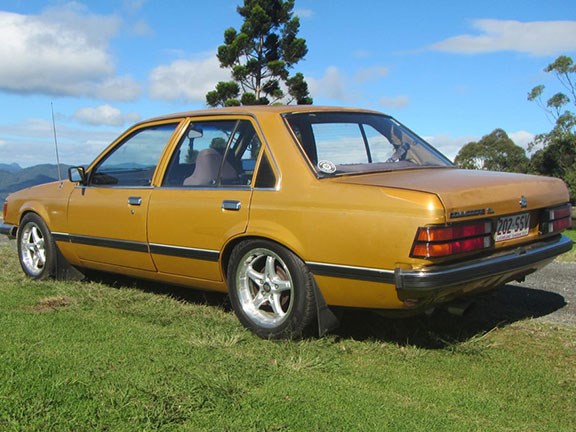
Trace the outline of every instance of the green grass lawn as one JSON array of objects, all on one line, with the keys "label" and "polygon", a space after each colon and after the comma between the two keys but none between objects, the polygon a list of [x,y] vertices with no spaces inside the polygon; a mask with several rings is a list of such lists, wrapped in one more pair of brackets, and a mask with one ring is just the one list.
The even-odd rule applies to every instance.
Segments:
[{"label": "green grass lawn", "polygon": [[[576,247],[573,247],[572,250],[565,254],[564,254],[557,258],[559,261],[564,262],[576,262]],[[576,230],[568,230],[563,233],[566,235],[570,238],[575,242],[576,242]]]},{"label": "green grass lawn", "polygon": [[440,334],[418,325],[401,338],[370,329],[385,321],[358,314],[354,315],[362,330],[353,337],[341,333],[320,339],[275,342],[260,340],[243,329],[233,314],[216,301],[204,301],[201,294],[178,299],[181,290],[147,289],[146,284],[90,282],[32,282],[21,275],[13,243],[0,245],[0,431],[78,431],[83,430],[200,431],[573,431],[576,423],[576,328],[528,320],[462,337],[456,328]]}]

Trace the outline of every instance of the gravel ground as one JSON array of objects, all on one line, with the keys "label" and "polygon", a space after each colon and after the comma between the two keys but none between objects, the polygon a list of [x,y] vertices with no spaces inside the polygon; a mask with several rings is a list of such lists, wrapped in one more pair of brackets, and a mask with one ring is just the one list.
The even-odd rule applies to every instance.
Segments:
[{"label": "gravel ground", "polygon": [[512,307],[519,307],[532,314],[539,319],[552,322],[576,325],[576,263],[566,263],[554,262],[543,269],[527,277],[525,282],[518,284],[509,284],[503,287],[503,301]]}]

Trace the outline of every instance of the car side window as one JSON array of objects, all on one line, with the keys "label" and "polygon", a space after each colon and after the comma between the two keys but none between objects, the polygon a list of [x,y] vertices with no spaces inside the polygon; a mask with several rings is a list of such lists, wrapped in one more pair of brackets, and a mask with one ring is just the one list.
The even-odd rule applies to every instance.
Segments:
[{"label": "car side window", "polygon": [[192,122],[173,154],[162,185],[168,187],[243,187],[251,185],[256,162],[261,146],[261,142],[249,120],[211,120],[205,121]]},{"label": "car side window", "polygon": [[154,172],[166,145],[179,123],[171,123],[148,127],[138,130],[129,136],[112,150],[92,171],[89,182],[91,185],[106,186],[150,186]]}]

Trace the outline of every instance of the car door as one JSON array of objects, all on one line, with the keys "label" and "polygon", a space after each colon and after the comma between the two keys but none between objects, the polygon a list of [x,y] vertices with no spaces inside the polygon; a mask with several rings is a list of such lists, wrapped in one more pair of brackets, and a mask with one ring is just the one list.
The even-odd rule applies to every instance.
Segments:
[{"label": "car door", "polygon": [[149,205],[148,236],[153,260],[159,272],[167,274],[210,281],[222,281],[219,263],[220,253],[227,240],[245,231],[248,222],[250,201],[252,193],[252,177],[261,145],[261,141],[251,120],[247,118],[218,117],[192,119],[175,150],[167,167],[162,186],[153,191]]},{"label": "car door", "polygon": [[68,221],[70,241],[79,260],[85,265],[95,267],[108,266],[156,271],[149,252],[146,229],[147,221],[147,211],[152,191],[152,181],[154,173],[165,148],[177,129],[179,121],[171,121],[142,126],[121,137],[118,144],[112,146],[88,172],[87,185],[77,185],[70,196],[68,208]]}]

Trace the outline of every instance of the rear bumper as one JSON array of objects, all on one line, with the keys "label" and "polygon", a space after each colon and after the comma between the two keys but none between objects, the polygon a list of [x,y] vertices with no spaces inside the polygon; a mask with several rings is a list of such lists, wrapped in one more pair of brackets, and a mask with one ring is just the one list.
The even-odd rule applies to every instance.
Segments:
[{"label": "rear bumper", "polygon": [[8,224],[0,224],[0,235],[5,235],[9,237],[10,238],[16,238],[17,226],[12,225]]},{"label": "rear bumper", "polygon": [[565,236],[560,236],[548,241],[536,243],[507,251],[499,255],[467,262],[444,266],[437,266],[429,267],[420,271],[396,269],[394,277],[399,298],[403,300],[428,300],[432,301],[455,294],[462,291],[468,291],[471,286],[477,289],[493,287],[514,280],[518,279],[543,267],[557,256],[570,250],[573,244],[572,240]]}]

